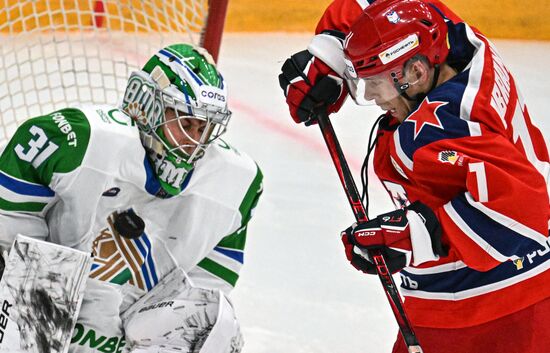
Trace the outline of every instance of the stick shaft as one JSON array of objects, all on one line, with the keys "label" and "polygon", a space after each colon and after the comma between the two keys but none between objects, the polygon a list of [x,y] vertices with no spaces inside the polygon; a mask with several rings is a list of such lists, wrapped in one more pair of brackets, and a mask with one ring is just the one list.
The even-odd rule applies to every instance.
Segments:
[{"label": "stick shaft", "polygon": [[[321,131],[330,154],[357,222],[366,222],[368,219],[358,191],[352,175],[331,123],[326,113],[319,113],[317,117]],[[409,352],[416,352],[421,353],[422,351],[404,309],[402,300],[400,296],[392,276],[387,267],[380,250],[369,250],[368,254],[373,260],[376,266],[378,276],[381,282],[399,327],[400,332],[405,342],[409,348]]]}]

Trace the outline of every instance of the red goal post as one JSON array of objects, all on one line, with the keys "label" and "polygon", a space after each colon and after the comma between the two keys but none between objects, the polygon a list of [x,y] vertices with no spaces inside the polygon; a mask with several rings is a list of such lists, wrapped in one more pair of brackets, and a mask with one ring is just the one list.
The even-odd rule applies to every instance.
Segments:
[{"label": "red goal post", "polygon": [[4,145],[20,123],[28,118],[70,106],[85,104],[102,104],[117,105],[123,93],[129,74],[143,65],[147,59],[163,46],[178,42],[187,42],[205,47],[217,61],[227,9],[228,0],[4,0],[4,7],[0,9],[0,146]]}]

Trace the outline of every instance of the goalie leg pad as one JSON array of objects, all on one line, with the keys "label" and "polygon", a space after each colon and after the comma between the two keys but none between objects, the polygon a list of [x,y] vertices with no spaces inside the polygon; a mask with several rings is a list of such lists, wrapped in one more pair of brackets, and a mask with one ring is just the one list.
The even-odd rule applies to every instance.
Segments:
[{"label": "goalie leg pad", "polygon": [[55,244],[18,235],[10,251],[0,285],[1,316],[0,321],[0,352],[26,352],[30,353],[41,352],[64,353],[68,350],[74,325],[79,312],[87,277],[91,266],[91,258],[87,253]]},{"label": "goalie leg pad", "polygon": [[152,352],[159,353],[169,352],[208,353],[235,353],[240,352],[243,342],[239,324],[237,320],[232,306],[229,301],[220,290],[211,290],[194,287],[181,269],[176,269],[170,274],[150,292],[138,301],[123,314],[123,320],[127,343],[132,353]]}]

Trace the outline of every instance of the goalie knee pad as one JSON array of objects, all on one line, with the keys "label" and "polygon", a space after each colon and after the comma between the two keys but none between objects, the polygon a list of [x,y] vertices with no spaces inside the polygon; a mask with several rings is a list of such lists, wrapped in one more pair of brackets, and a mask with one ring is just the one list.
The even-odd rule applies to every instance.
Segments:
[{"label": "goalie knee pad", "polygon": [[[220,291],[193,287],[185,276],[183,281],[167,281],[166,286],[155,293],[155,289],[136,302],[124,315],[124,327],[126,335],[126,340],[131,352],[145,352],[166,353],[170,352],[209,353],[235,353],[241,350],[243,343],[240,327],[231,304],[225,295]],[[179,277],[170,275],[166,277]],[[160,293],[165,295],[156,295]]]}]

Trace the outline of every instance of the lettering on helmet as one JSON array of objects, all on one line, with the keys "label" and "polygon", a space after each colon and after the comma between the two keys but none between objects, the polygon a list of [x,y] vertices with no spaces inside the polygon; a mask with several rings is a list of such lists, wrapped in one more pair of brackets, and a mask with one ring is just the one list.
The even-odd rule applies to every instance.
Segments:
[{"label": "lettering on helmet", "polygon": [[199,94],[200,96],[200,102],[209,105],[213,105],[222,108],[226,107],[226,92],[218,88],[210,86],[201,86]]},{"label": "lettering on helmet", "polygon": [[164,113],[163,109],[163,105],[159,96],[155,94],[155,87],[151,84],[147,82],[141,77],[137,75],[132,75],[129,80],[126,89],[123,100],[123,106],[127,107],[131,106],[131,110],[126,112],[132,117],[142,124],[146,120],[149,124],[153,124],[161,119]]},{"label": "lettering on helmet", "polygon": [[[357,74],[351,61],[344,57],[344,62],[346,66],[346,71],[349,76],[349,78],[357,78]],[[343,47],[346,48],[354,34],[353,32],[350,32],[346,37],[344,41]]]},{"label": "lettering on helmet", "polygon": [[203,97],[218,100],[222,101],[220,102],[225,102],[225,96],[221,94],[214,92],[201,91],[201,96]]},{"label": "lettering on helmet", "polygon": [[395,60],[409,52],[415,48],[419,46],[419,42],[417,34],[413,34],[386,50],[379,54],[379,57],[383,64],[386,64]]},{"label": "lettering on helmet", "polygon": [[357,74],[351,61],[345,58],[344,57],[344,61],[346,66],[346,72],[349,76],[351,78],[357,78]]}]

